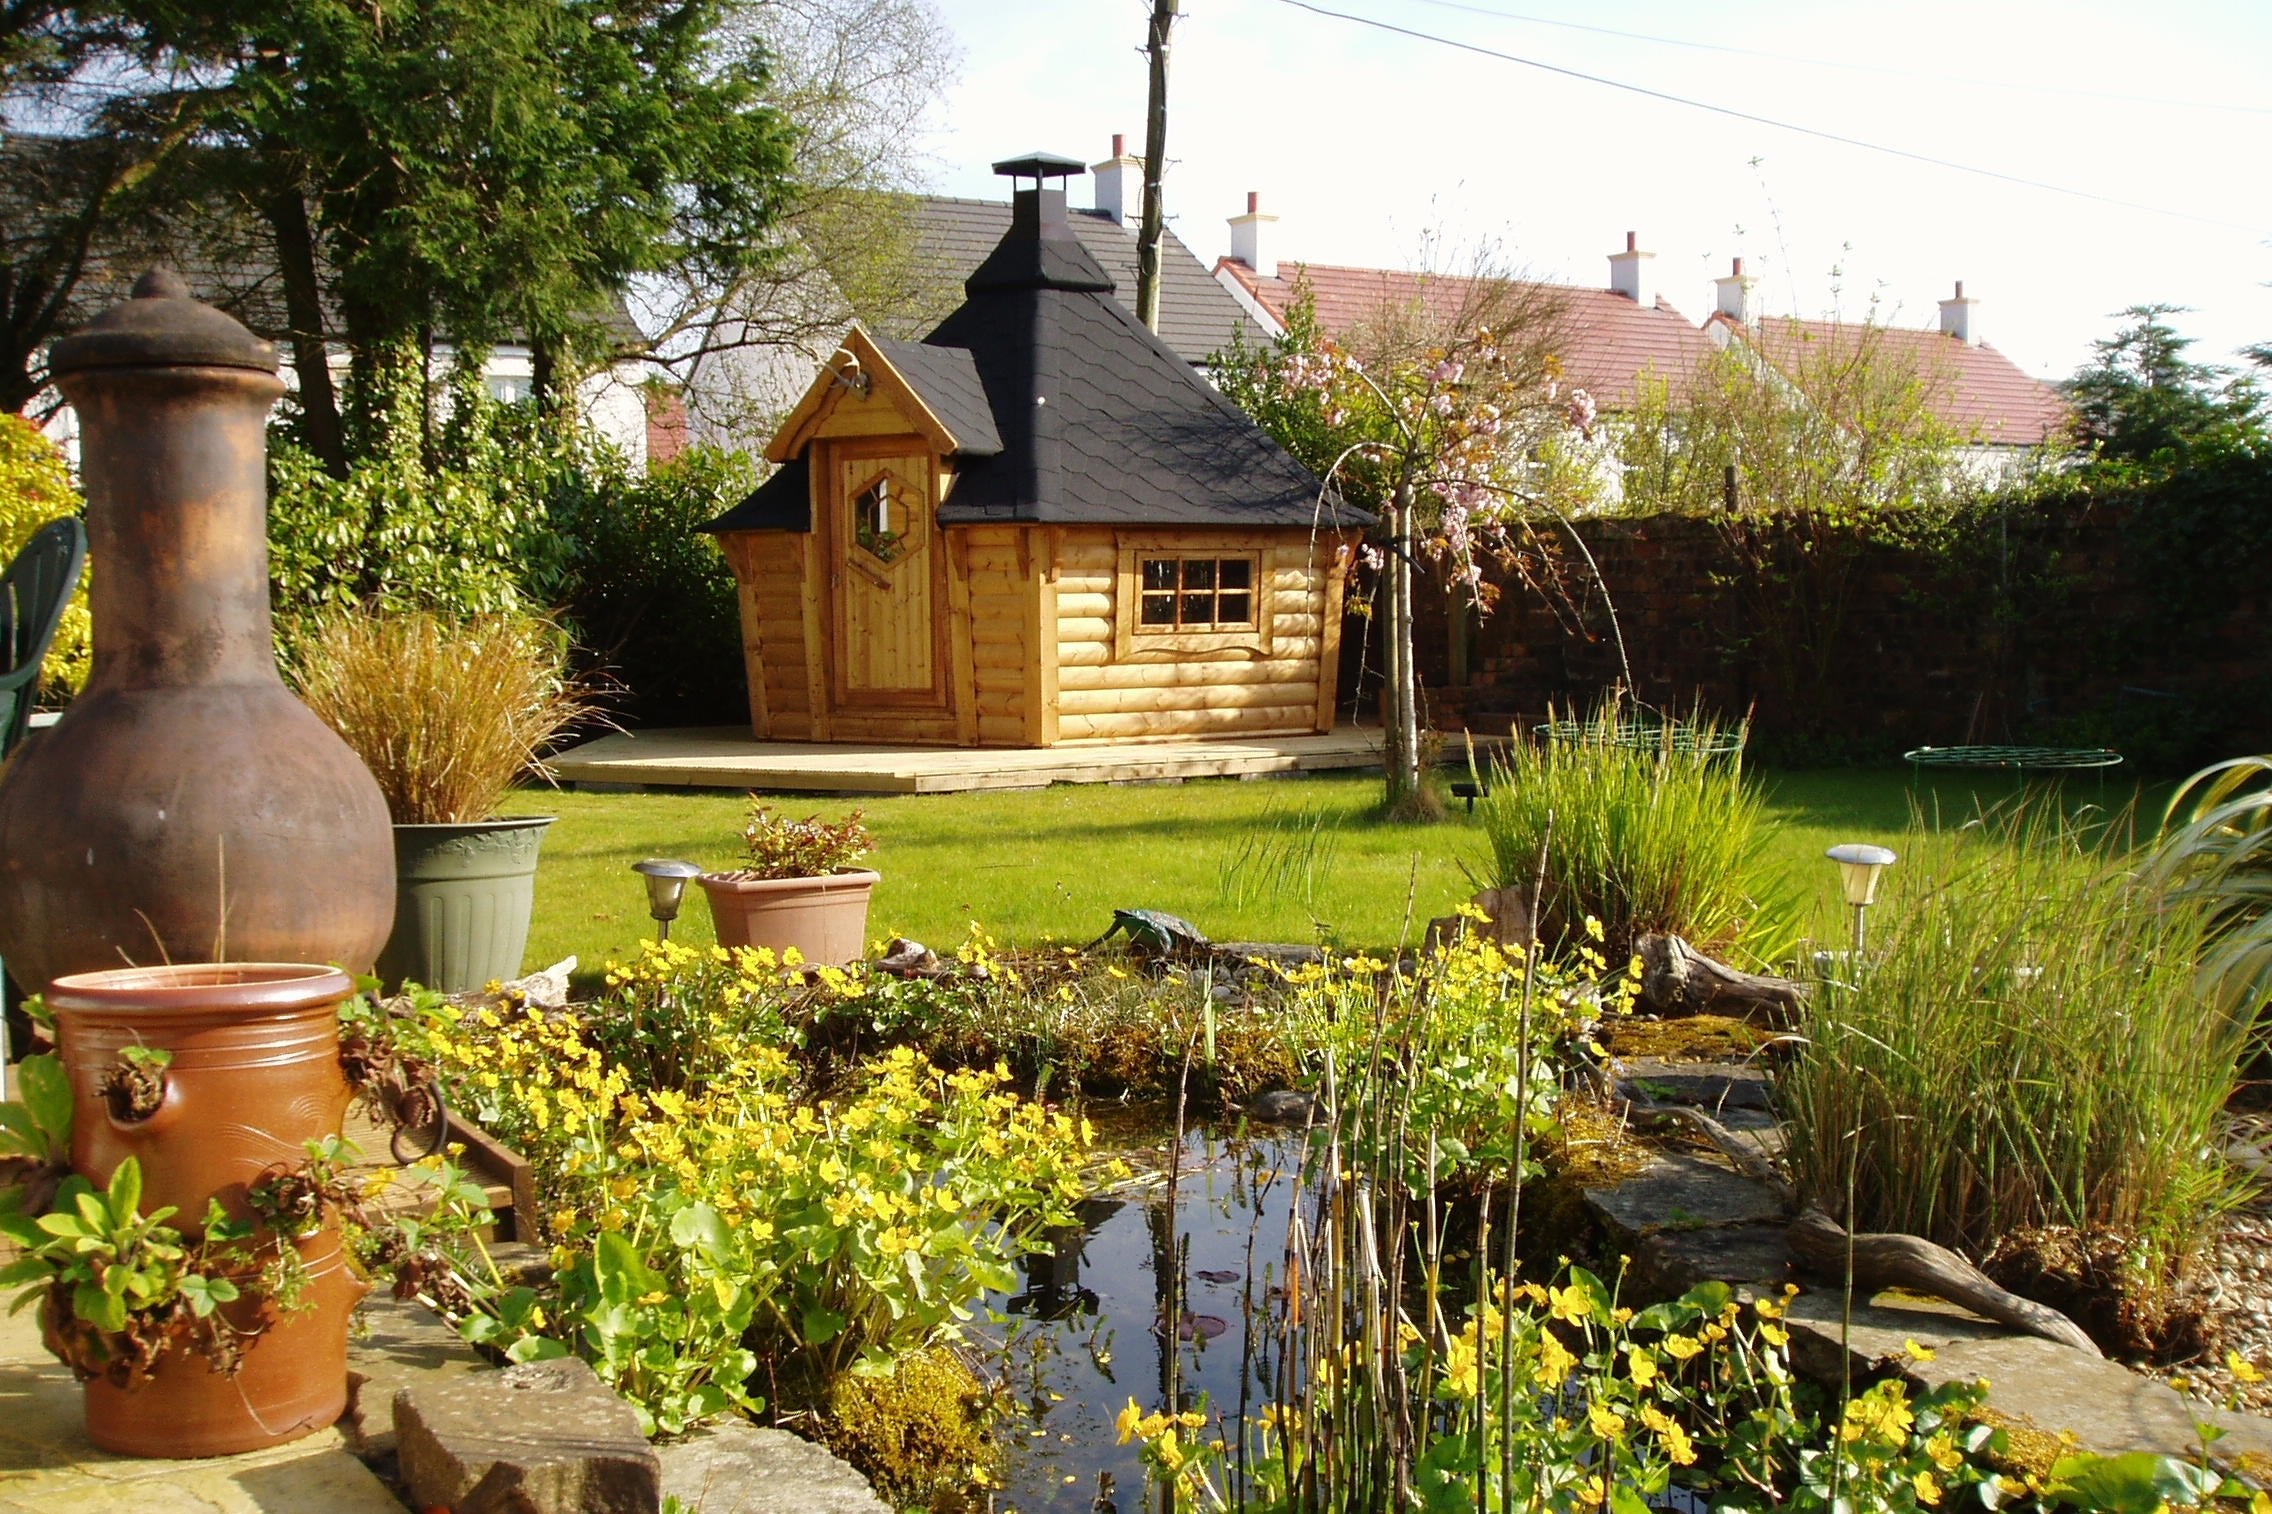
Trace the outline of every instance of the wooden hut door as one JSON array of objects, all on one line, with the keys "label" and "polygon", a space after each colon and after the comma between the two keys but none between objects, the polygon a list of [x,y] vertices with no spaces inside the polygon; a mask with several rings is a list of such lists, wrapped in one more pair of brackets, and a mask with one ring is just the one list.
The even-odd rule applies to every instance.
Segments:
[{"label": "wooden hut door", "polygon": [[934,704],[944,699],[934,613],[938,543],[931,492],[932,460],[926,452],[839,456],[834,518],[839,583],[835,693],[848,706]]}]

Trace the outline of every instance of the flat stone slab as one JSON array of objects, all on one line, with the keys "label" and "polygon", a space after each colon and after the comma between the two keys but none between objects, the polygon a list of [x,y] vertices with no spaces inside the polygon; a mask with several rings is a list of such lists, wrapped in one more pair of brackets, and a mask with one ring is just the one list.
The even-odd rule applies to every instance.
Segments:
[{"label": "flat stone slab", "polygon": [[789,1433],[738,1421],[699,1430],[684,1440],[660,1446],[663,1495],[678,1497],[692,1514],[891,1514],[860,1474],[823,1447]]},{"label": "flat stone slab", "polygon": [[372,1294],[358,1306],[348,1349],[349,1404],[341,1424],[358,1453],[371,1460],[390,1456],[395,1449],[394,1396],[405,1388],[491,1370],[489,1364],[440,1317],[416,1301],[397,1300],[384,1294]]},{"label": "flat stone slab", "polygon": [[189,1461],[124,1458],[95,1448],[85,1435],[81,1389],[70,1373],[40,1346],[33,1312],[10,1316],[0,1310],[0,1514],[260,1514],[286,1510],[344,1514],[403,1514],[401,1501],[353,1454],[339,1429],[329,1428],[280,1446],[236,1456]]},{"label": "flat stone slab", "polygon": [[[1794,1368],[1819,1381],[1835,1383],[1846,1370],[1858,1375],[1893,1367],[1924,1387],[1984,1379],[1990,1384],[1987,1408],[1999,1423],[2033,1430],[2054,1439],[2070,1438],[2082,1448],[2110,1455],[2139,1450],[2192,1459],[2200,1449],[2195,1420],[2211,1423],[2227,1432],[2211,1449],[2219,1465],[2260,1476],[2272,1469],[2272,1420],[2224,1411],[2184,1397],[2160,1381],[2040,1337],[2018,1335],[1945,1301],[1890,1290],[1856,1302],[1849,1322],[1837,1291],[1807,1291],[1793,1301],[1788,1315]],[[1905,1348],[1911,1341],[1933,1353],[1931,1361],[1915,1361]]]},{"label": "flat stone slab", "polygon": [[1749,1064],[1677,1062],[1648,1057],[1631,1057],[1617,1059],[1619,1093],[1634,1101],[1695,1106],[1724,1119],[1725,1112],[1740,1110],[1767,1111],[1772,1109],[1772,1085],[1765,1072]]},{"label": "flat stone slab", "polygon": [[660,1506],[660,1466],[630,1407],[599,1381],[587,1363],[569,1357],[419,1383],[396,1393],[394,1423],[400,1474],[415,1508],[443,1504],[458,1514],[653,1514]]},{"label": "flat stone slab", "polygon": [[1645,1298],[1676,1297],[1707,1281],[1720,1281],[1756,1293],[1778,1290],[1791,1268],[1782,1224],[1734,1225],[1691,1230],[1667,1229],[1646,1234],[1633,1244],[1630,1280]]},{"label": "flat stone slab", "polygon": [[1586,1203],[1626,1246],[1654,1232],[1780,1222],[1783,1216],[1780,1198],[1765,1185],[1743,1177],[1724,1165],[1684,1152],[1660,1152],[1639,1175],[1613,1188],[1585,1190]]}]

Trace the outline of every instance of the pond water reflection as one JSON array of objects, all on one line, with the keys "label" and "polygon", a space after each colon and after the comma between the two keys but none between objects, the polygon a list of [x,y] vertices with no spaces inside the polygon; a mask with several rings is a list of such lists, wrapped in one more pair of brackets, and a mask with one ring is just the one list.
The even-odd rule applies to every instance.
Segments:
[{"label": "pond water reflection", "polygon": [[[1080,1226],[1051,1234],[1057,1254],[1029,1258],[1020,1292],[988,1301],[1011,1320],[1013,1392],[1026,1404],[1028,1422],[1010,1427],[1005,1489],[994,1507],[1024,1513],[1101,1510],[1100,1486],[1126,1514],[1146,1508],[1138,1447],[1119,1444],[1114,1421],[1131,1398],[1147,1413],[1166,1407],[1172,1379],[1180,1406],[1190,1408],[1205,1394],[1215,1415],[1234,1421],[1266,1403],[1274,1357],[1272,1292],[1282,1276],[1288,1223],[1299,1182],[1301,1137],[1280,1132],[1201,1130],[1186,1132],[1174,1193],[1172,1226],[1166,1173],[1151,1174],[1082,1206]],[[1143,1164],[1163,1168],[1172,1142],[1164,1138]]]}]

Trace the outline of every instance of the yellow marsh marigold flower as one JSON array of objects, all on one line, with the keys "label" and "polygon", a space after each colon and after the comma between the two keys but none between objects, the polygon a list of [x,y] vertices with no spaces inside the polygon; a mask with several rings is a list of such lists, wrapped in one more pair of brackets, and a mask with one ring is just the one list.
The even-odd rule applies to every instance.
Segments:
[{"label": "yellow marsh marigold flower", "polygon": [[1656,1435],[1666,1454],[1677,1465],[1692,1465],[1697,1458],[1693,1443],[1682,1424],[1657,1408],[1645,1405],[1638,1411],[1642,1422]]},{"label": "yellow marsh marigold flower", "polygon": [[1658,1378],[1659,1370],[1653,1358],[1643,1348],[1628,1345],[1627,1356],[1629,1376],[1636,1387],[1646,1387]]},{"label": "yellow marsh marigold flower", "polygon": [[1704,1350],[1703,1346],[1693,1338],[1679,1334],[1672,1334],[1663,1338],[1661,1344],[1666,1353],[1678,1361],[1684,1362],[1694,1358]]},{"label": "yellow marsh marigold flower", "polygon": [[1940,1503],[1941,1489],[1929,1472],[1921,1469],[1913,1475],[1912,1484],[1918,1503],[1925,1505],[1935,1505]]},{"label": "yellow marsh marigold flower", "polygon": [[1601,1439],[1612,1441],[1620,1439],[1626,1431],[1626,1419],[1606,1406],[1597,1402],[1588,1407],[1588,1423],[1594,1434]]},{"label": "yellow marsh marigold flower", "polygon": [[1571,1324],[1582,1324],[1591,1321],[1593,1302],[1590,1293],[1581,1285],[1574,1283],[1564,1287],[1557,1287],[1552,1290],[1551,1314],[1554,1319]]},{"label": "yellow marsh marigold flower", "polygon": [[2264,1381],[2264,1373],[2236,1351],[2228,1349],[2225,1356],[2225,1364],[2236,1381],[2245,1384],[2255,1384]]},{"label": "yellow marsh marigold flower", "polygon": [[1562,1346],[1559,1340],[1550,1334],[1543,1334],[1540,1339],[1537,1367],[1539,1381],[1545,1386],[1559,1387],[1577,1365],[1576,1358]]}]

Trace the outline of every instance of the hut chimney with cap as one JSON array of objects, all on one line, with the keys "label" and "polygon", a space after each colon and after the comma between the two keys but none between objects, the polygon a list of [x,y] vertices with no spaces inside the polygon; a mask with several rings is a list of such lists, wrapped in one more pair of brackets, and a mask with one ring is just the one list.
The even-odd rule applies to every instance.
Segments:
[{"label": "hut chimney with cap", "polygon": [[1126,151],[1125,134],[1115,133],[1111,139],[1111,154],[1106,160],[1092,165],[1091,172],[1095,175],[1094,208],[1124,227],[1133,228],[1135,216],[1141,202],[1143,159]]},{"label": "hut chimney with cap", "polygon": [[1942,334],[1953,337],[1968,346],[1979,345],[1980,340],[1974,310],[1978,301],[1966,296],[1963,281],[1959,280],[1955,282],[1953,297],[1939,301],[1940,327]]},{"label": "hut chimney with cap", "polygon": [[1655,288],[1650,264],[1656,254],[1638,249],[1636,233],[1628,231],[1624,251],[1610,256],[1611,274],[1610,289],[1632,300],[1644,309],[1653,309],[1655,302]]},{"label": "hut chimney with cap", "polygon": [[1249,191],[1246,212],[1228,219],[1231,236],[1231,258],[1248,266],[1258,278],[1274,278],[1277,274],[1277,263],[1267,227],[1277,222],[1278,216],[1261,212],[1258,192]]},{"label": "hut chimney with cap", "polygon": [[1715,280],[1717,295],[1717,313],[1746,327],[1756,324],[1758,313],[1755,296],[1757,279],[1745,274],[1742,257],[1735,257],[1732,262],[1731,273]]}]

